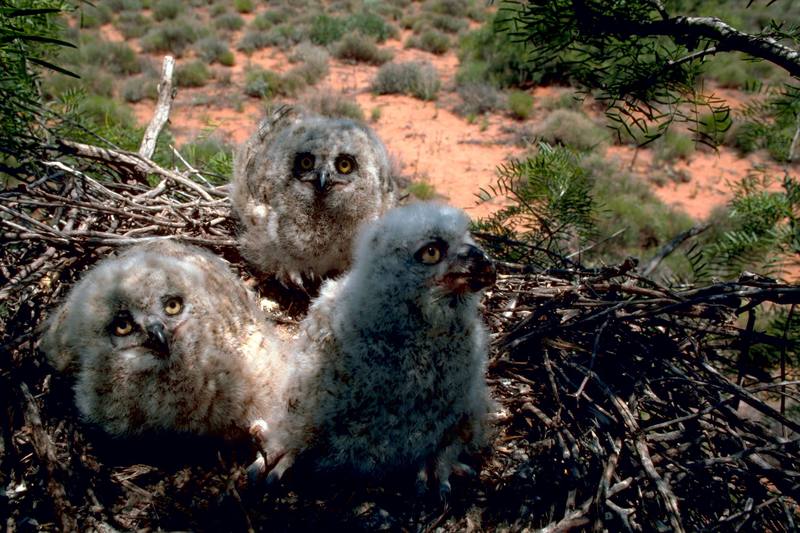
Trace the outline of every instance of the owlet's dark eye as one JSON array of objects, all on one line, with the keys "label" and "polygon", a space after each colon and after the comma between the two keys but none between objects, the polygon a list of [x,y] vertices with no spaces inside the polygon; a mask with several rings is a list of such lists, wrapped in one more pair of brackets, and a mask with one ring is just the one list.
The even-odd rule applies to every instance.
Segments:
[{"label": "owlet's dark eye", "polygon": [[443,256],[441,245],[437,243],[429,243],[420,248],[415,255],[418,261],[427,265],[433,265],[438,263],[442,260]]},{"label": "owlet's dark eye", "polygon": [[351,156],[345,155],[340,155],[335,161],[336,170],[341,174],[349,174],[354,171],[356,166],[355,161]]},{"label": "owlet's dark eye", "polygon": [[171,297],[165,301],[164,306],[164,310],[166,314],[172,316],[176,315],[182,311],[183,307],[183,303],[181,297]]},{"label": "owlet's dark eye", "polygon": [[120,337],[129,335],[134,330],[134,325],[131,317],[126,314],[122,314],[115,317],[111,325],[111,327],[113,334]]},{"label": "owlet's dark eye", "polygon": [[313,155],[309,154],[298,154],[296,161],[297,167],[302,171],[307,171],[311,170],[314,166],[315,159]]}]

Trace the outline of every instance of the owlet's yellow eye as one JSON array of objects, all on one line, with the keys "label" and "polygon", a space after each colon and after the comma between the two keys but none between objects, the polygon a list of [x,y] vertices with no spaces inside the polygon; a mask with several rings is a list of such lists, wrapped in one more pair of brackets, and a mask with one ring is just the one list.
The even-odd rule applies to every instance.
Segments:
[{"label": "owlet's yellow eye", "polygon": [[337,158],[335,162],[337,172],[344,174],[348,174],[352,172],[355,168],[355,161],[349,156],[342,155]]},{"label": "owlet's yellow eye", "polygon": [[302,154],[299,159],[299,168],[304,171],[307,171],[312,169],[314,165],[314,157],[309,154]]},{"label": "owlet's yellow eye", "polygon": [[165,302],[164,306],[164,310],[167,315],[176,315],[182,311],[183,307],[182,300],[178,297],[171,297]]},{"label": "owlet's yellow eye", "polygon": [[442,253],[439,247],[432,244],[430,244],[423,247],[418,253],[419,260],[424,264],[431,265],[437,264],[442,258]]},{"label": "owlet's yellow eye", "polygon": [[126,336],[130,334],[133,330],[133,324],[132,320],[128,317],[123,316],[119,316],[114,319],[113,325],[113,329],[114,335],[119,336]]}]

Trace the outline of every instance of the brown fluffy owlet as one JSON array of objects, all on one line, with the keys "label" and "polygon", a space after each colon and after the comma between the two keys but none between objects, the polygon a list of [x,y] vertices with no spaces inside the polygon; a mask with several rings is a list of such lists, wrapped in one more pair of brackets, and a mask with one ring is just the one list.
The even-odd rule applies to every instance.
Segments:
[{"label": "brown fluffy owlet", "polygon": [[75,370],[75,399],[82,416],[114,435],[131,435],[162,430],[233,437],[243,435],[254,425],[261,431],[279,407],[274,391],[281,386],[286,366],[275,333],[264,319],[254,297],[221,259],[206,251],[169,240],[160,240],[133,247],[116,257],[103,260],[82,277],[47,323],[40,347],[58,370]]},{"label": "brown fluffy owlet", "polygon": [[373,220],[395,204],[395,190],[386,149],[374,132],[366,125],[347,119],[307,115],[288,107],[280,107],[267,117],[238,154],[235,161],[231,197],[233,211],[240,223],[239,248],[244,258],[257,270],[268,275],[273,275],[285,285],[303,286],[303,279],[317,279],[346,270],[350,263],[352,244],[358,228],[363,222]]},{"label": "brown fluffy owlet", "polygon": [[273,461],[284,454],[270,474],[272,481],[302,455],[318,468],[376,477],[399,471],[417,473],[422,481],[432,472],[444,494],[448,491],[450,472],[468,469],[458,461],[462,451],[475,451],[485,443],[492,404],[485,378],[487,358],[487,334],[478,308],[481,290],[494,282],[494,265],[469,236],[469,218],[459,209],[436,204],[418,203],[392,210],[360,234],[352,270],[339,280],[326,282],[302,324],[293,359],[295,370],[289,385],[288,416],[272,435]]}]

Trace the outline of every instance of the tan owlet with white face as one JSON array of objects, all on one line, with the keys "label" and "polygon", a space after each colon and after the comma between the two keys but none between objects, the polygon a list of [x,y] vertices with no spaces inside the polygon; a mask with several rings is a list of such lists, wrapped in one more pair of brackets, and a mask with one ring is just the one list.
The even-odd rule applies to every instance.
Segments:
[{"label": "tan owlet with white face", "polygon": [[281,107],[267,117],[236,157],[231,197],[232,208],[240,223],[239,248],[243,256],[257,271],[274,276],[285,285],[303,286],[303,279],[316,279],[344,271],[350,266],[352,243],[362,222],[374,220],[395,204],[395,189],[386,148],[370,128],[348,119],[305,115],[292,108]]},{"label": "tan owlet with white face", "polygon": [[265,321],[255,299],[223,261],[207,251],[163,239],[134,247],[116,257],[106,259],[87,272],[48,321],[40,346],[57,369],[76,371],[75,399],[82,416],[116,436],[163,431],[236,437],[245,435],[255,422],[273,418],[279,410],[275,392],[281,387],[286,366],[278,340],[270,324]]}]

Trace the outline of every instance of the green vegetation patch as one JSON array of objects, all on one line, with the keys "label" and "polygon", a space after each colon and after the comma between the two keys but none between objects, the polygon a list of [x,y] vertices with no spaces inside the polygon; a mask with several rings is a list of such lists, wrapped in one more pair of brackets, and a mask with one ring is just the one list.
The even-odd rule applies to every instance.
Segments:
[{"label": "green vegetation patch", "polygon": [[372,90],[379,94],[407,94],[423,100],[436,100],[441,84],[437,71],[431,63],[426,61],[418,62],[388,63],[383,65],[379,70],[372,84]]}]

